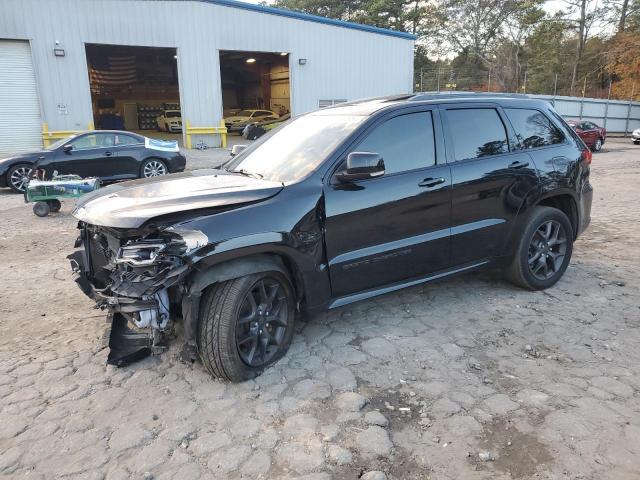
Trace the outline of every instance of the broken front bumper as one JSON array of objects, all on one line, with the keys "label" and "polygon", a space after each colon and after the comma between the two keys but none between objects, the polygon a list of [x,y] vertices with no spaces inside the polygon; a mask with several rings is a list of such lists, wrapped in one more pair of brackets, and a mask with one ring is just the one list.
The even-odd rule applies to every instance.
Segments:
[{"label": "broken front bumper", "polygon": [[112,293],[106,294],[107,289],[98,289],[92,284],[91,255],[90,249],[85,248],[78,250],[68,257],[70,261],[72,270],[76,273],[76,283],[82,291],[95,302],[95,308],[107,311],[107,322],[110,326],[109,339],[108,345],[110,349],[107,360],[108,364],[121,367],[142,359],[152,354],[157,354],[166,350],[163,333],[169,326],[168,296],[165,290],[153,295],[136,298],[121,296]]}]

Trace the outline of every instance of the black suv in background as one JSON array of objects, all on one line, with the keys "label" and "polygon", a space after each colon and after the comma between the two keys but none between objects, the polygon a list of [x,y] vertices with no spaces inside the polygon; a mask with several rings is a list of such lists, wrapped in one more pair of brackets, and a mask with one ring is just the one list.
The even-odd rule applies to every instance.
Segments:
[{"label": "black suv in background", "polygon": [[500,266],[511,282],[530,290],[549,288],[561,278],[570,260],[573,242],[589,223],[592,189],[589,180],[591,152],[547,102],[520,97],[470,94],[466,95],[412,95],[365,100],[324,109],[294,119],[273,130],[217,170],[195,171],[113,185],[82,197],[75,211],[81,233],[72,262],[83,290],[109,311],[112,322],[109,362],[120,366],[162,348],[165,335],[177,321],[183,323],[186,357],[200,356],[210,373],[236,382],[253,377],[285,354],[293,336],[294,317],[298,311],[333,308],[406,287],[487,266]]}]

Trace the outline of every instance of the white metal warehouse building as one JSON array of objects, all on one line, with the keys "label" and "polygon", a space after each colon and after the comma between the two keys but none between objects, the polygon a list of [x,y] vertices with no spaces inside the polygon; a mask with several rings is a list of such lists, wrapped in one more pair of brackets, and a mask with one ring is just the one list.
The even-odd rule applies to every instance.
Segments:
[{"label": "white metal warehouse building", "polygon": [[[92,77],[93,66],[88,64],[89,48],[156,47],[172,49],[179,91],[174,100],[181,110],[182,121],[201,127],[218,127],[224,115],[221,61],[227,51],[240,58],[243,52],[268,52],[286,59],[282,78],[286,78],[286,105],[280,108],[294,116],[333,102],[412,91],[414,37],[408,34],[229,0],[1,0],[0,10],[0,152],[34,149],[42,146],[44,129],[55,134],[85,130],[93,125],[96,113],[101,105],[115,106],[117,101],[92,98],[92,93],[101,91],[91,83],[93,78],[108,78],[114,72],[100,76],[100,71]],[[207,137],[214,145],[220,139],[216,134]],[[114,55],[105,60],[119,67]],[[272,105],[273,86],[266,94]],[[229,102],[240,102],[234,92]]]}]

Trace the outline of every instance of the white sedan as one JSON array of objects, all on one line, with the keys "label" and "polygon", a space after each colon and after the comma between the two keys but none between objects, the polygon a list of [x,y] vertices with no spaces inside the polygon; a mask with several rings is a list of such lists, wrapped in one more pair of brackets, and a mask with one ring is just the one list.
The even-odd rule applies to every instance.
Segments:
[{"label": "white sedan", "polygon": [[161,115],[156,118],[158,130],[174,133],[178,132],[182,132],[182,127],[181,110],[164,110]]}]

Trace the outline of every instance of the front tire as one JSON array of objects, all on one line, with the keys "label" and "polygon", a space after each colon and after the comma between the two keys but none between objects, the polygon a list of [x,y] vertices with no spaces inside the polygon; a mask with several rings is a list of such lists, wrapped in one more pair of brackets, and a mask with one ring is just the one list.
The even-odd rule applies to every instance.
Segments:
[{"label": "front tire", "polygon": [[564,274],[571,258],[573,242],[573,229],[570,221],[564,212],[554,208],[538,206],[533,208],[528,221],[522,232],[516,251],[510,265],[505,270],[505,275],[508,280],[521,287],[532,290],[541,290],[553,286]]},{"label": "front tire", "polygon": [[202,301],[198,329],[198,351],[204,365],[213,376],[235,382],[239,382],[251,379],[259,375],[264,369],[284,356],[289,348],[294,331],[294,317],[295,313],[293,289],[288,278],[283,272],[271,271],[249,275],[217,284],[209,288]]},{"label": "front tire", "polygon": [[32,170],[32,166],[28,164],[17,164],[12,167],[8,170],[6,180],[7,180],[7,184],[14,192],[18,193],[22,193],[25,191],[27,183],[31,176]]},{"label": "front tire", "polygon": [[601,138],[598,138],[594,144],[593,149],[595,152],[599,152],[602,149],[603,143]]}]

